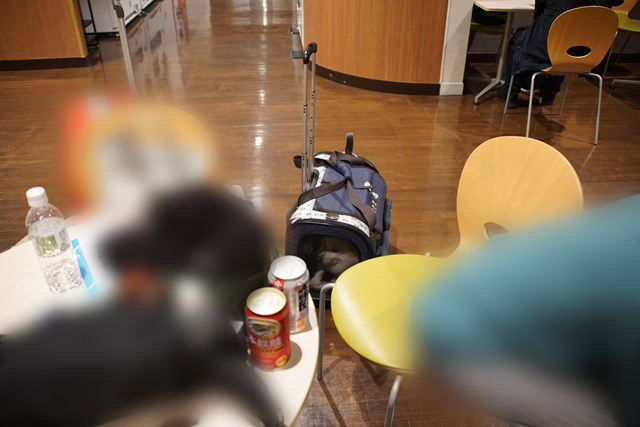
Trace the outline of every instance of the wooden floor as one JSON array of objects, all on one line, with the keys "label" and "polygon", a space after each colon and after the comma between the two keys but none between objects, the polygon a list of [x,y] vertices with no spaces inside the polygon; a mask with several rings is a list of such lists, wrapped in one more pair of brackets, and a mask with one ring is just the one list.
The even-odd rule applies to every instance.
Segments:
[{"label": "wooden floor", "polygon": [[[147,16],[134,23],[130,36],[141,91],[148,97],[186,107],[216,133],[227,181],[240,184],[269,220],[282,248],[286,211],[299,190],[299,175],[290,158],[299,151],[300,137],[301,64],[289,58],[291,49],[299,47],[288,31],[291,21],[290,0],[164,0],[151,7]],[[365,91],[318,79],[316,127],[319,150],[342,149],[346,131],[354,131],[356,152],[372,160],[385,176],[394,205],[391,243],[395,252],[446,255],[455,247],[458,238],[455,207],[457,182],[466,157],[479,143],[498,135],[523,135],[526,113],[523,107],[504,117],[500,102],[490,99],[474,107],[471,94],[460,97],[435,97],[394,95]],[[25,234],[24,219],[27,209],[23,191],[34,185],[45,185],[54,204],[67,207],[61,181],[61,114],[66,101],[77,94],[124,84],[126,79],[117,39],[102,40],[100,54],[91,68],[0,72],[0,250],[7,249]],[[553,145],[571,161],[583,183],[588,207],[640,191],[640,94],[636,88],[618,89],[604,95],[599,147],[592,146],[597,88],[583,79],[572,83],[563,117],[550,115],[554,108],[545,108],[534,116],[532,136]],[[300,426],[381,426],[392,378],[358,358],[330,327],[328,334],[325,382],[314,384],[300,419]],[[426,406],[409,380],[400,393],[395,426],[440,426],[491,425],[482,415],[469,413],[464,407],[434,398]],[[468,88],[478,91],[492,66],[469,67]]]}]

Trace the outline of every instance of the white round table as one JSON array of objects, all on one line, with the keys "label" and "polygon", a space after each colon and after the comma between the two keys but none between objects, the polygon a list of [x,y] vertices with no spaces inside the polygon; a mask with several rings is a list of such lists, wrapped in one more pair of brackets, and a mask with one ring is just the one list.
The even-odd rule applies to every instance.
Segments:
[{"label": "white round table", "polygon": [[[110,293],[108,275],[102,267],[95,251],[96,244],[109,227],[97,227],[96,222],[84,221],[80,224],[69,227],[70,238],[78,242],[93,278],[93,285],[85,279],[85,285],[71,293],[58,295],[49,291],[33,248],[29,241],[25,241],[0,254],[0,334],[12,333],[52,309],[85,306]],[[294,425],[306,399],[314,377],[318,353],[318,327],[315,308],[310,298],[309,326],[304,330],[291,336],[292,350],[291,360],[281,369],[272,372],[254,368],[263,379],[282,412],[286,426]],[[197,426],[205,427],[256,426],[256,421],[239,406],[220,395],[197,398],[187,404],[182,401],[180,415],[196,420]],[[110,427],[121,427],[134,425],[157,426],[176,416],[177,408],[150,408],[126,418],[105,424]]]}]

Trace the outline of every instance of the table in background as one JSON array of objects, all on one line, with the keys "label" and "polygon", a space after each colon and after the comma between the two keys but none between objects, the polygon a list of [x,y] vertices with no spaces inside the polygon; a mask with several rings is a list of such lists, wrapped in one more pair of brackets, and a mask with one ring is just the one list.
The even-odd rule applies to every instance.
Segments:
[{"label": "table in background", "polygon": [[504,78],[505,65],[510,36],[513,24],[513,17],[515,12],[524,11],[533,11],[535,7],[535,0],[474,0],[474,4],[486,11],[491,12],[506,12],[507,14],[504,31],[503,33],[497,68],[496,75],[491,81],[474,99],[474,104],[478,104],[481,97],[494,88],[505,83]]},{"label": "table in background", "polygon": [[[67,294],[55,294],[49,291],[33,248],[29,241],[25,241],[0,254],[0,261],[0,334],[10,333],[38,318],[53,307],[79,307],[88,305],[92,299],[84,286]],[[255,369],[264,382],[282,411],[287,427],[294,424],[305,402],[314,377],[318,353],[318,328],[315,308],[310,298],[309,326],[301,332],[291,335],[292,349],[291,360],[283,368],[273,371]],[[208,400],[192,406],[200,412],[190,414],[200,427],[256,426],[252,416],[243,412],[241,408],[223,400],[215,402]],[[101,286],[101,281],[109,282],[106,271],[102,269],[95,250],[97,243],[109,227],[89,221],[83,221],[78,225],[69,227],[70,239],[78,239],[86,261],[98,287],[99,292],[109,293],[109,285]],[[161,425],[176,415],[167,408],[150,409],[104,425],[111,427],[121,427],[133,425]]]}]

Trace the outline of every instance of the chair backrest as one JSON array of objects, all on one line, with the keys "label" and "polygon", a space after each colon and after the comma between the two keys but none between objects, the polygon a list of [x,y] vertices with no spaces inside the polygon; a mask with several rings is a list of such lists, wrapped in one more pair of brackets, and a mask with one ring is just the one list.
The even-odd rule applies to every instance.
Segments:
[{"label": "chair backrest", "polygon": [[600,63],[607,53],[614,39],[618,26],[618,17],[611,9],[599,6],[587,6],[572,9],[563,13],[554,20],[548,35],[548,53],[552,66],[550,72],[569,72],[588,73]]},{"label": "chair backrest", "polygon": [[612,9],[617,12],[621,12],[627,14],[633,9],[636,4],[638,0],[616,0],[618,1],[614,1],[614,5]]},{"label": "chair backrest", "polygon": [[512,231],[551,219],[580,211],[583,206],[583,194],[581,184],[576,172],[567,159],[554,148],[538,140],[515,136],[504,136],[491,139],[478,146],[469,156],[461,174],[457,196],[457,214],[460,232],[460,250],[472,248],[489,239],[488,229],[496,225],[507,231]]}]

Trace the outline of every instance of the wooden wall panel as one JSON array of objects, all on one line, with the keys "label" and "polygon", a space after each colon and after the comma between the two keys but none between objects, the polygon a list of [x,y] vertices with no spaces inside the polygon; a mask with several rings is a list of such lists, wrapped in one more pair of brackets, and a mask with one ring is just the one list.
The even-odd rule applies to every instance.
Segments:
[{"label": "wooden wall panel", "polygon": [[420,83],[439,83],[448,0],[304,0],[304,32],[305,42],[314,41],[318,43],[319,49],[317,59],[319,65],[335,71],[367,78],[390,81]]},{"label": "wooden wall panel", "polygon": [[15,60],[65,58],[81,58],[87,56],[87,50],[84,38],[81,20],[76,0],[0,0],[0,60]]}]

